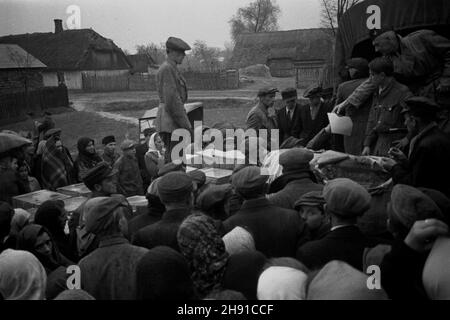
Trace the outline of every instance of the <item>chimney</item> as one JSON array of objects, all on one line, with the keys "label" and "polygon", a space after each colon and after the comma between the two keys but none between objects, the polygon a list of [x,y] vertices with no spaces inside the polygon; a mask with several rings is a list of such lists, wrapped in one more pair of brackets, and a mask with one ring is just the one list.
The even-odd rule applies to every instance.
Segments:
[{"label": "chimney", "polygon": [[55,28],[55,32],[53,33],[57,34],[63,31],[62,22],[62,20],[60,19],[54,19]]}]

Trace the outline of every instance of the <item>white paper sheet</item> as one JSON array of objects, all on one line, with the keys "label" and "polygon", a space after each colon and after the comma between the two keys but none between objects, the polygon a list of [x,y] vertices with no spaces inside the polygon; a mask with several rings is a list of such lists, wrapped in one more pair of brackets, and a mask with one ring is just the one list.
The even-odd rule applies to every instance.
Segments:
[{"label": "white paper sheet", "polygon": [[338,116],[337,114],[333,113],[327,113],[328,116],[331,128],[331,132],[334,134],[339,134],[343,135],[350,136],[352,132],[353,124],[351,118],[347,116]]}]

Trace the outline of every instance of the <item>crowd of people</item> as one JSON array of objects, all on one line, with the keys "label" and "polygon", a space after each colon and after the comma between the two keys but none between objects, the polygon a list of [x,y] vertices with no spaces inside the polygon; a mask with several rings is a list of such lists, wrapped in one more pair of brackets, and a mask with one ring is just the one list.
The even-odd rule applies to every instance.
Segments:
[{"label": "crowd of people", "polygon": [[[450,299],[450,168],[450,142],[448,120],[449,41],[425,29],[402,38],[391,30],[376,37],[372,43],[381,56],[370,62],[362,58],[351,58],[347,64],[349,80],[339,86],[334,98],[327,97],[320,87],[311,87],[304,94],[310,104],[299,105],[295,88],[281,90],[283,107],[273,114],[277,88],[263,88],[258,93],[258,103],[246,117],[247,129],[279,129],[280,149],[286,149],[278,158],[283,173],[273,181],[261,170],[262,159],[248,161],[235,167],[227,184],[211,184],[201,170],[188,170],[184,163],[171,158],[171,132],[178,126],[192,131],[187,115],[164,111],[172,105],[181,108],[187,97],[185,82],[177,68],[189,46],[180,39],[170,38],[167,43],[168,60],[158,71],[160,104],[155,128],[145,129],[145,141],[139,145],[127,139],[120,143],[121,155],[116,150],[115,136],[107,136],[102,141],[104,151],[99,155],[91,138],[79,138],[75,162],[62,141],[62,133],[47,116],[33,142],[0,156],[0,298],[5,299],[108,300],[237,300],[404,299],[409,300]],[[359,222],[372,208],[374,195],[355,181],[343,177],[321,182],[309,166],[316,149],[333,149],[355,155],[381,156],[383,168],[393,177],[383,215],[364,223],[383,225],[382,231],[372,235]],[[86,201],[69,216],[62,201],[47,200],[33,214],[12,206],[12,197],[42,188],[53,190],[82,181],[92,193]],[[351,136],[338,136],[331,132],[327,112],[334,112],[351,117],[354,125]],[[134,195],[146,195],[147,211],[136,216],[126,198]],[[68,267],[75,265],[80,269],[80,287],[68,289]],[[245,140],[246,150],[260,145],[260,138]],[[214,127],[224,130],[233,126],[223,123]],[[211,147],[205,143],[184,149]],[[208,127],[194,128],[204,132]]]}]

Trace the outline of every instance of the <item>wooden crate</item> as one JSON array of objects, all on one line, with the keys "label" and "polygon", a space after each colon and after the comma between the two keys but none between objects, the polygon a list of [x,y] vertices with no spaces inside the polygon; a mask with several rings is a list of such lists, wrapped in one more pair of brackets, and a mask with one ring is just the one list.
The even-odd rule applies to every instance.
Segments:
[{"label": "wooden crate", "polygon": [[78,183],[80,184],[75,184],[67,186],[60,188],[57,189],[58,192],[64,194],[74,197],[88,197],[90,196],[92,192],[86,187],[84,183]]},{"label": "wooden crate", "polygon": [[88,199],[89,198],[80,196],[78,197],[72,197],[68,199],[63,200],[65,204],[65,208],[66,210],[69,214],[76,210],[79,206],[88,200]]},{"label": "wooden crate", "polygon": [[200,170],[205,173],[206,177],[206,183],[218,184],[222,184],[229,183],[231,175],[232,175],[233,171],[231,170],[216,168],[205,168]]},{"label": "wooden crate", "polygon": [[47,190],[40,190],[34,192],[14,197],[13,198],[13,208],[21,208],[25,209],[37,208],[43,203],[48,200],[66,200],[72,197],[56,192],[51,191]]}]

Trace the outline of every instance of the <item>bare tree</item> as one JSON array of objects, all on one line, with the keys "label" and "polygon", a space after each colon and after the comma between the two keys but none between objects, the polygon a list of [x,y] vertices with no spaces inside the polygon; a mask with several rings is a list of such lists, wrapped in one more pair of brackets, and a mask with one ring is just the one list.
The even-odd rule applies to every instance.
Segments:
[{"label": "bare tree", "polygon": [[349,9],[363,0],[319,0],[321,5],[321,24],[324,28],[328,28],[332,30],[333,35],[336,35],[336,30],[338,26],[338,23],[343,14]]},{"label": "bare tree", "polygon": [[218,70],[220,66],[220,60],[219,62],[220,54],[220,49],[212,47],[208,47],[205,41],[198,40],[194,42],[192,54],[200,63],[203,69],[210,72],[213,72]]},{"label": "bare tree", "polygon": [[154,43],[150,43],[146,45],[136,45],[135,49],[136,47],[137,54],[143,54],[150,58],[149,59],[154,61],[156,64],[160,64],[164,62],[166,55],[165,50],[165,46],[166,45],[162,44],[159,45]]},{"label": "bare tree", "polygon": [[278,29],[278,18],[281,12],[280,8],[277,4],[275,0],[256,0],[247,6],[238,9],[236,14],[230,19],[231,31],[232,38],[235,43],[238,35],[244,32],[249,32],[253,33],[269,31],[273,31]]}]

